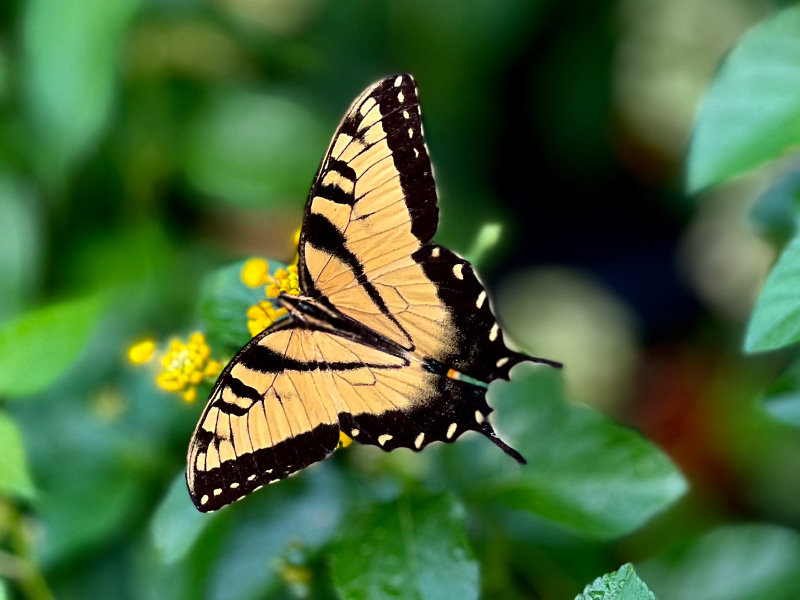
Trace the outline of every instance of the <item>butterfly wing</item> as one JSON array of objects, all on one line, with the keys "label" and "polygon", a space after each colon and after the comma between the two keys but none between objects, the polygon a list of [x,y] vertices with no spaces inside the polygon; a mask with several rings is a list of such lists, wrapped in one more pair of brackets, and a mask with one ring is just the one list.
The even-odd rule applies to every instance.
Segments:
[{"label": "butterfly wing", "polygon": [[368,88],[353,104],[342,121],[319,168],[307,205],[299,248],[301,288],[309,295],[317,298],[358,321],[420,357],[431,358],[465,374],[485,382],[507,377],[512,366],[524,360],[536,360],[508,349],[482,286],[468,262],[443,247],[428,244],[438,225],[435,183],[423,134],[416,86],[412,77],[406,74],[385,79]]}]

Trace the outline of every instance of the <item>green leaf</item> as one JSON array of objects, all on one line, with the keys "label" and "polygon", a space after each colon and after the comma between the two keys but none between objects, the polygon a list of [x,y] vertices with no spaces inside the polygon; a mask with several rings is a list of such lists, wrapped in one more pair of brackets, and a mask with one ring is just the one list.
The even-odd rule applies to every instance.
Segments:
[{"label": "green leaf", "polygon": [[693,191],[723,182],[777,157],[800,143],[800,5],[785,10],[751,30],[738,44],[726,59],[701,107],[690,148],[688,163],[688,188]]},{"label": "green leaf", "polygon": [[296,102],[273,94],[231,89],[215,94],[205,108],[190,125],[185,138],[184,160],[188,178],[195,187],[210,196],[248,207],[259,207],[280,205],[296,207],[299,198],[304,198],[308,193],[308,186],[325,148],[327,137],[324,129],[314,115]]},{"label": "green leaf", "polygon": [[322,464],[312,466],[297,476],[252,494],[231,507],[237,522],[220,549],[220,556],[210,577],[207,596],[211,600],[226,600],[231,597],[240,600],[260,600],[276,582],[282,560],[292,551],[313,552],[329,542],[341,522],[352,491],[345,486],[340,474],[330,460]]},{"label": "green leaf", "polygon": [[0,397],[9,398],[30,395],[46,389],[58,379],[78,358],[95,326],[101,312],[102,304],[100,296],[90,296],[75,300],[55,304],[25,313],[19,317],[0,326]]},{"label": "green leaf", "polygon": [[760,600],[793,600],[800,597],[800,535],[792,530],[772,525],[754,524],[722,527],[662,555],[637,565],[637,570],[658,597],[673,600]]},{"label": "green leaf", "polygon": [[792,364],[777,376],[767,387],[761,397],[761,402],[764,410],[777,419],[793,426],[800,427],[800,361]]},{"label": "green leaf", "polygon": [[478,266],[485,260],[486,256],[497,244],[500,241],[503,228],[501,224],[497,223],[490,223],[483,225],[475,239],[472,246],[464,257],[474,266]]},{"label": "green leaf", "polygon": [[0,469],[0,493],[13,495],[28,499],[34,497],[34,487],[28,470],[21,434],[16,424],[7,414],[0,412],[0,456],[2,456],[2,469]]},{"label": "green leaf", "polygon": [[182,471],[172,483],[166,495],[157,508],[150,526],[150,531],[154,545],[162,561],[166,564],[171,564],[182,558],[189,552],[208,525],[215,519],[216,515],[209,515],[201,513],[196,509],[190,499],[184,474]]},{"label": "green leaf", "polygon": [[461,600],[477,599],[479,590],[479,570],[467,542],[463,509],[448,496],[405,496],[394,502],[374,506],[348,520],[342,537],[332,550],[332,573],[335,586],[343,600],[381,600],[385,599],[434,600],[457,598]]},{"label": "green leaf", "polygon": [[59,169],[86,152],[96,143],[111,115],[117,79],[119,52],[123,36],[139,4],[139,0],[32,0],[25,4],[24,27],[25,70],[24,79],[28,103],[43,142],[38,150],[45,159],[52,161],[48,166]]},{"label": "green leaf", "polygon": [[[264,287],[250,288],[241,281],[241,272],[246,260],[242,260],[221,268],[209,274],[205,280],[200,295],[200,312],[209,336],[215,336],[237,348],[243,347],[252,337],[247,326],[247,309],[266,299]],[[285,268],[285,265],[276,261],[269,261],[270,272],[274,273],[278,269]]]},{"label": "green leaf", "polygon": [[575,600],[655,600],[655,596],[639,578],[636,574],[631,564],[625,564],[619,570],[602,576],[586,587],[583,593],[577,596]]},{"label": "green leaf", "polygon": [[0,283],[0,322],[16,314],[26,301],[33,296],[33,290],[39,278],[42,234],[35,200],[29,190],[7,175],[0,173]]},{"label": "green leaf", "polygon": [[800,169],[780,177],[763,193],[759,196],[749,213],[748,217],[754,228],[759,234],[771,238],[781,245],[785,244],[795,233],[800,212]]},{"label": "green leaf", "polygon": [[453,451],[456,456],[448,471],[456,476],[473,504],[482,508],[489,503],[527,512],[587,536],[599,538],[615,538],[633,531],[674,502],[685,492],[687,484],[672,462],[655,446],[632,429],[618,425],[598,412],[565,402],[560,372],[548,367],[521,366],[515,368],[513,382],[499,381],[492,384],[489,391],[489,403],[497,409],[493,416],[498,433],[527,459],[528,465],[518,465],[482,438],[475,437],[472,443],[457,444]]},{"label": "green leaf", "polygon": [[796,236],[784,250],[769,275],[759,297],[749,323],[744,344],[745,351],[751,353],[772,350],[786,346],[800,340],[800,236]]}]

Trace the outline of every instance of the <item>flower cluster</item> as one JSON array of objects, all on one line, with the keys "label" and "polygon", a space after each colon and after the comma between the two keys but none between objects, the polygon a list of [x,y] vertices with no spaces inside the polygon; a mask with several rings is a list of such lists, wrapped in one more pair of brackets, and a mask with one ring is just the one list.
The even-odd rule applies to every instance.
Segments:
[{"label": "flower cluster", "polygon": [[[202,333],[195,333],[190,336],[188,343],[184,343],[179,340],[173,340],[161,360],[163,370],[157,377],[157,383],[162,389],[172,392],[180,392],[184,400],[188,402],[194,401],[197,396],[197,385],[207,378],[215,378],[221,372],[221,365],[218,361],[211,359],[211,351]],[[135,364],[143,364],[151,359],[155,351],[156,346],[154,341],[146,340],[133,345],[128,352],[128,359]]]},{"label": "flower cluster", "polygon": [[[249,287],[254,288],[264,285],[266,300],[250,307],[247,312],[247,324],[251,335],[255,336],[263,331],[278,319],[288,313],[285,308],[276,308],[269,299],[277,298],[281,292],[294,296],[300,295],[297,256],[294,262],[285,268],[277,269],[274,274],[270,274],[268,262],[264,259],[256,258],[248,260],[243,267],[241,274],[241,281]],[[297,242],[299,236],[295,235],[295,242]]]},{"label": "flower cluster", "polygon": [[247,312],[247,326],[252,336],[256,336],[263,331],[278,319],[288,313],[285,308],[275,308],[271,301],[266,300],[250,307]]}]

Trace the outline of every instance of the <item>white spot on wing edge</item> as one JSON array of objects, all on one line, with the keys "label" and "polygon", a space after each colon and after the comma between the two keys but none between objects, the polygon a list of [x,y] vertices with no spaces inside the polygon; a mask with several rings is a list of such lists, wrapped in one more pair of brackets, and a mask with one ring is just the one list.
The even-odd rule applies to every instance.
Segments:
[{"label": "white spot on wing edge", "polygon": [[275,480],[271,480],[267,483],[269,484],[273,484],[281,480],[279,479],[273,479]]},{"label": "white spot on wing edge", "polygon": [[496,362],[496,366],[499,368],[503,366],[510,361],[509,357],[503,357]]},{"label": "white spot on wing edge", "polygon": [[213,491],[213,493],[216,497],[222,493],[222,489],[218,488]]},{"label": "white spot on wing edge", "polygon": [[489,336],[490,341],[494,341],[497,339],[499,331],[499,327],[498,323],[495,322],[490,331]]},{"label": "white spot on wing edge", "polygon": [[453,272],[456,278],[460,280],[464,279],[462,271],[463,270],[463,266],[462,264],[458,264],[453,267]]},{"label": "white spot on wing edge", "polygon": [[486,297],[486,293],[485,291],[481,291],[476,301],[476,306],[479,310],[481,308],[484,302]]},{"label": "white spot on wing edge", "polygon": [[405,119],[409,119],[410,117],[410,115],[407,110],[404,110],[403,113],[403,115]]},{"label": "white spot on wing edge", "polygon": [[451,439],[455,433],[457,428],[457,423],[454,422],[449,425],[446,435],[447,439]]},{"label": "white spot on wing edge", "polygon": [[256,477],[256,475],[255,474],[248,476],[248,481],[251,481],[255,479]]},{"label": "white spot on wing edge", "polygon": [[383,446],[389,441],[394,438],[393,437],[393,436],[389,434],[385,434],[378,437],[378,441],[381,446]]},{"label": "white spot on wing edge", "polygon": [[419,156],[419,150],[418,152],[417,148],[413,148],[415,154],[415,158],[418,158]]},{"label": "white spot on wing edge", "polygon": [[478,410],[476,410],[475,413],[475,419],[478,424],[482,424],[483,423],[485,419],[483,414]]},{"label": "white spot on wing edge", "polygon": [[413,138],[413,128],[409,128],[408,131],[409,138]]},{"label": "white spot on wing edge", "polygon": [[425,433],[423,432],[416,437],[414,444],[417,449],[420,449],[424,441]]},{"label": "white spot on wing edge", "polygon": [[397,76],[397,77],[394,82],[394,86],[397,87],[399,87],[402,83],[402,76]]},{"label": "white spot on wing edge", "polygon": [[401,103],[403,103],[404,99],[404,94],[401,92],[399,92],[397,96],[398,101]]},{"label": "white spot on wing edge", "polygon": [[440,256],[440,249],[437,247],[433,249],[431,255],[432,257],[437,258]]},{"label": "white spot on wing edge", "polygon": [[205,505],[208,501],[209,500],[209,496],[207,495],[203,495],[200,501],[201,505]]},{"label": "white spot on wing edge", "polygon": [[351,432],[351,437],[355,438],[355,437],[359,435],[360,431],[357,429],[352,429]]},{"label": "white spot on wing edge", "polygon": [[235,489],[239,487],[239,483],[231,483],[230,486],[230,488]]}]

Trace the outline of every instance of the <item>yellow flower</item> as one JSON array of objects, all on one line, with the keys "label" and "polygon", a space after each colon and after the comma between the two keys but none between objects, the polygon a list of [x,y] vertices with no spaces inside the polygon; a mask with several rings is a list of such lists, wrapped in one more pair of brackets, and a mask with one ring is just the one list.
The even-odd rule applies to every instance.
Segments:
[{"label": "yellow flower", "polygon": [[350,437],[340,430],[339,442],[336,448],[345,448],[350,445],[354,441]]},{"label": "yellow flower", "polygon": [[268,262],[259,258],[255,258],[247,261],[242,269],[241,278],[244,284],[251,288],[255,288],[271,281]]},{"label": "yellow flower", "polygon": [[128,359],[135,364],[142,364],[148,361],[153,355],[155,348],[155,342],[151,339],[146,339],[131,346],[128,351]]},{"label": "yellow flower", "polygon": [[[202,333],[193,333],[185,344],[179,340],[172,340],[167,351],[161,360],[163,370],[157,377],[156,381],[162,389],[172,392],[180,392],[185,401],[192,402],[197,398],[197,387],[204,379],[216,377],[221,370],[221,365],[218,361],[210,359],[211,351]],[[129,350],[129,356],[140,356],[136,345]]]},{"label": "yellow flower", "polygon": [[[300,296],[298,268],[296,255],[294,262],[285,268],[277,269],[274,274],[270,275],[268,262],[262,259],[251,259],[246,262],[242,270],[241,277],[244,284],[250,287],[266,284],[264,288],[266,299],[250,307],[247,311],[247,326],[252,336],[256,336],[263,331],[281,317],[287,314],[287,310],[283,308],[277,308],[268,300],[276,298],[283,292],[293,296]],[[299,239],[299,229],[295,236],[295,244]]]},{"label": "yellow flower", "polygon": [[285,315],[288,311],[284,308],[280,308],[276,309],[271,302],[265,300],[260,302],[256,305],[250,307],[247,312],[248,321],[247,326],[252,336],[255,336],[262,332],[279,318]]}]

